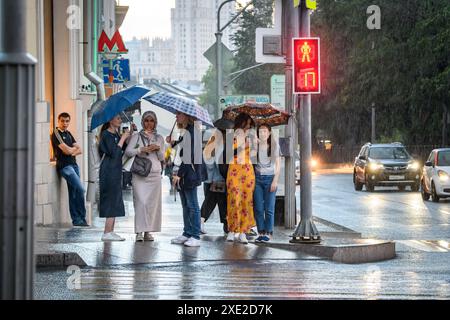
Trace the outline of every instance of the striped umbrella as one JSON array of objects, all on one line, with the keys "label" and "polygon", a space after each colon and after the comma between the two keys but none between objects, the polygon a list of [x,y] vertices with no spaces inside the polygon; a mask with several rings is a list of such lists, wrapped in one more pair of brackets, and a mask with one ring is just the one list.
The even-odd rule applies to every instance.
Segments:
[{"label": "striped umbrella", "polygon": [[163,92],[157,92],[142,98],[153,104],[174,114],[180,112],[191,116],[200,121],[205,125],[210,127],[214,127],[213,123],[207,110],[199,105],[193,100],[177,95],[171,93]]}]

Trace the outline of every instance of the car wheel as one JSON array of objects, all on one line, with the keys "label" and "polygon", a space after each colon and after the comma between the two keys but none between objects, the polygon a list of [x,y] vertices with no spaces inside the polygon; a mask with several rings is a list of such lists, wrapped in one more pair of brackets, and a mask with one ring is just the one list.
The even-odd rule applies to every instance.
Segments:
[{"label": "car wheel", "polygon": [[437,203],[438,201],[439,203],[439,199],[440,199],[436,192],[436,188],[435,187],[434,182],[432,182],[432,188],[431,192],[432,191],[431,195],[432,199],[432,201]]},{"label": "car wheel", "polygon": [[356,174],[356,171],[353,176],[353,179],[355,191],[361,191],[363,187],[363,184],[362,183],[358,181]]},{"label": "car wheel", "polygon": [[414,192],[418,192],[420,189],[420,184],[418,183],[415,184],[411,186],[411,191]]},{"label": "car wheel", "polygon": [[403,191],[401,192],[405,191],[405,186],[403,185],[399,185],[401,186],[398,186],[399,191]]},{"label": "car wheel", "polygon": [[427,193],[425,188],[424,181],[422,181],[421,184],[421,192],[422,198],[424,201],[428,201],[430,197],[430,194]]},{"label": "car wheel", "polygon": [[367,175],[365,180],[367,181],[365,181],[366,191],[371,192],[375,191],[374,190],[374,188],[373,184],[370,183],[368,176]]}]

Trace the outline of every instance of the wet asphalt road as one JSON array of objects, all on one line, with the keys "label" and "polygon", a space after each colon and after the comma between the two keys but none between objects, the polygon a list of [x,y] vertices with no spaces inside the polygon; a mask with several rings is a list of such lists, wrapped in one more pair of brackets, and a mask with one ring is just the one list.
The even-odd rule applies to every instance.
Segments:
[{"label": "wet asphalt road", "polygon": [[[450,299],[450,293],[450,201],[442,201],[438,204],[422,201],[419,193],[397,191],[393,188],[378,189],[373,193],[353,191],[351,175],[313,175],[313,197],[314,215],[362,233],[363,237],[397,240],[397,258],[389,261],[369,264],[351,265],[340,264],[304,255],[296,255],[280,250],[263,253],[256,259],[247,258],[243,259],[225,259],[211,249],[210,260],[207,255],[211,247],[205,246],[198,250],[205,258],[196,261],[119,264],[82,268],[78,287],[72,281],[77,274],[70,274],[60,270],[41,270],[36,274],[35,298],[40,299]],[[232,244],[227,254],[232,255],[242,249]],[[211,233],[220,231],[220,225],[211,225]]]}]

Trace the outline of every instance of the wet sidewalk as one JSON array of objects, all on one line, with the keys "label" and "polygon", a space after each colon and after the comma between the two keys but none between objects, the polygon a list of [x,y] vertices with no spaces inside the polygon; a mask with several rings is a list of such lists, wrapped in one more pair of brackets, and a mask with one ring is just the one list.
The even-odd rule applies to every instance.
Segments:
[{"label": "wet sidewalk", "polygon": [[[104,243],[100,240],[103,232],[104,220],[95,217],[92,227],[83,229],[73,228],[69,225],[65,228],[36,227],[36,250],[38,267],[66,267],[70,265],[97,267],[142,264],[178,263],[182,262],[207,261],[279,260],[330,259],[330,256],[322,255],[316,251],[292,250],[288,247],[291,233],[295,230],[290,230],[280,227],[276,228],[273,243],[269,245],[263,245],[252,243],[245,245],[238,243],[227,243],[222,230],[222,226],[219,222],[218,212],[214,212],[211,218],[206,224],[207,235],[202,236],[202,243],[200,248],[189,248],[179,245],[171,245],[170,240],[182,233],[183,225],[181,204],[179,198],[175,203],[174,196],[170,195],[168,180],[163,179],[163,211],[162,232],[154,234],[156,242],[135,243],[134,224],[134,213],[131,190],[125,191],[124,195],[127,217],[116,219],[116,232],[127,239],[123,242]],[[315,222],[325,242],[333,241],[333,243],[345,241],[349,239],[360,238],[360,234],[341,226],[336,225],[331,222],[316,218]],[[203,193],[199,188],[199,201],[203,202]]]}]

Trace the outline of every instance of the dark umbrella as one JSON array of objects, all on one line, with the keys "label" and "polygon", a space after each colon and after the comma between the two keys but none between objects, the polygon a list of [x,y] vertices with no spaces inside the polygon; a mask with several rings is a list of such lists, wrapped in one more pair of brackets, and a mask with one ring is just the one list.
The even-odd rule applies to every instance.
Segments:
[{"label": "dark umbrella", "polygon": [[222,118],[214,122],[214,127],[220,130],[234,129],[234,122],[223,118]]},{"label": "dark umbrella", "polygon": [[242,105],[231,106],[225,109],[223,113],[223,118],[230,121],[235,121],[236,117],[240,114],[245,113],[252,117],[255,122],[257,126],[268,125],[272,127],[282,125],[287,125],[290,117],[290,115],[283,111],[277,109],[270,104],[246,103]]},{"label": "dark umbrella", "polygon": [[117,115],[121,114],[129,108],[134,106],[143,96],[147,94],[150,90],[144,87],[138,86],[134,86],[117,93],[108,98],[93,115],[91,125],[91,130],[92,130],[106,123],[112,119]]}]

